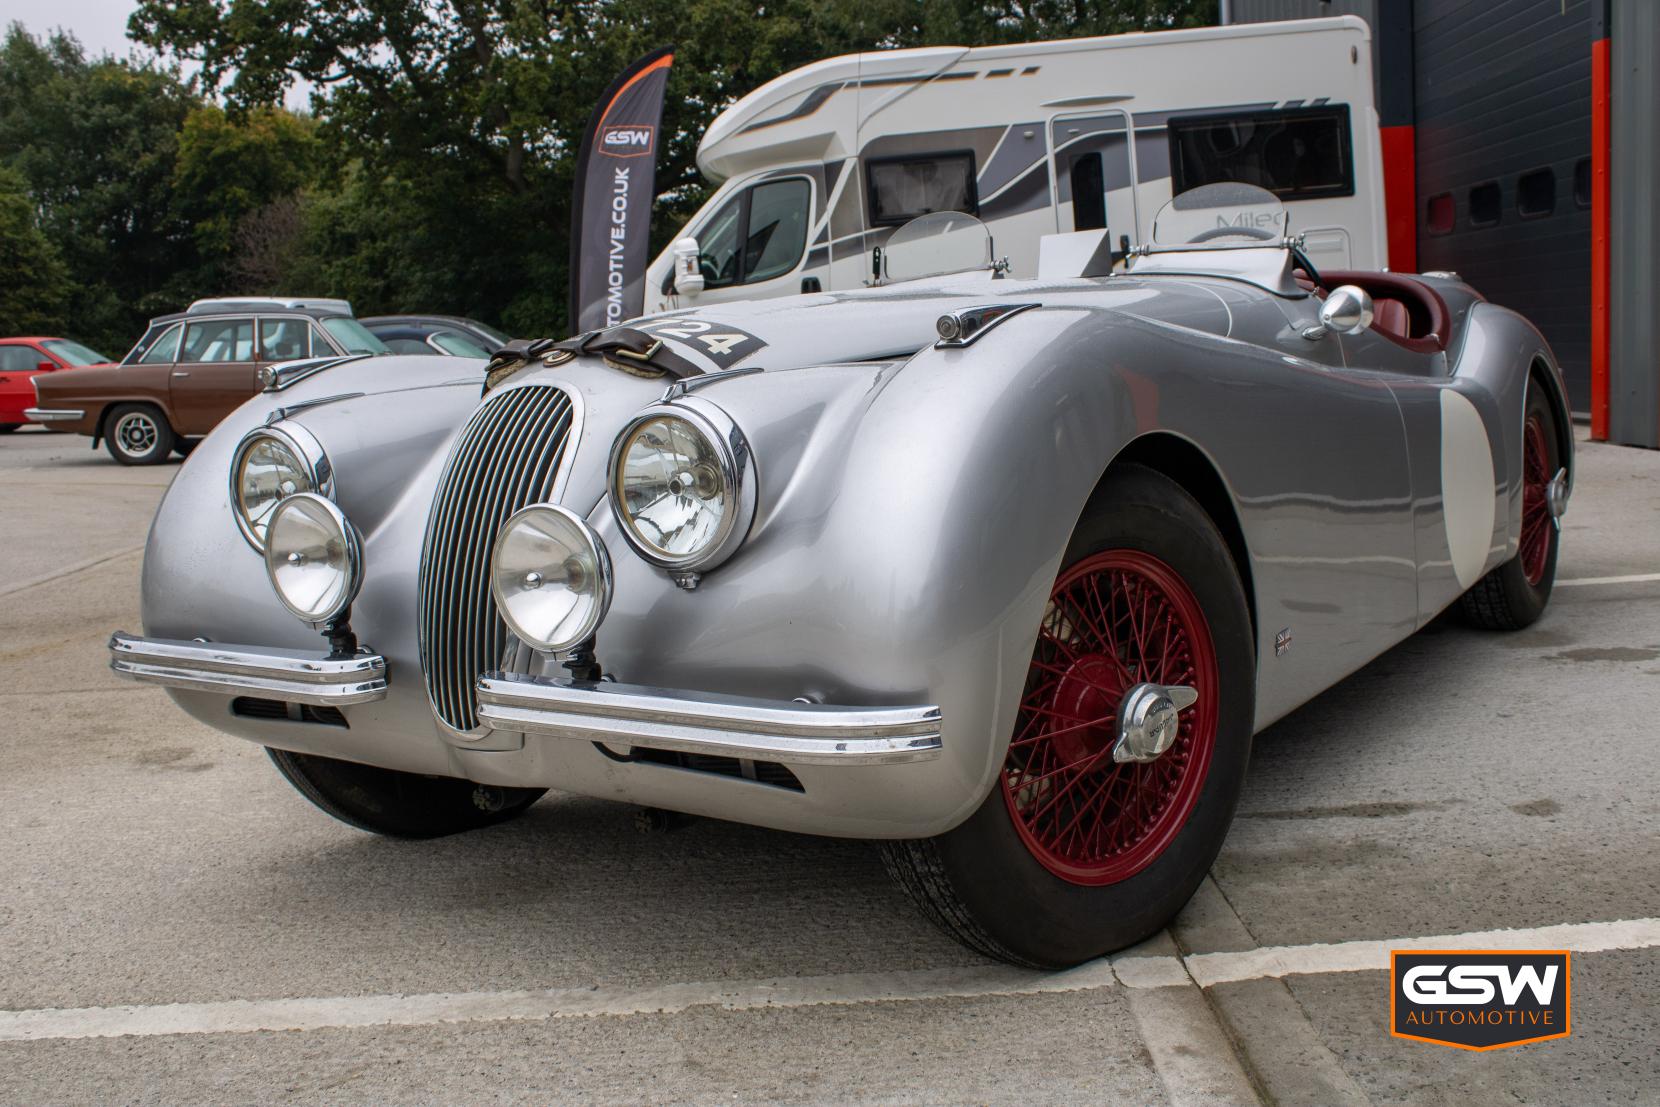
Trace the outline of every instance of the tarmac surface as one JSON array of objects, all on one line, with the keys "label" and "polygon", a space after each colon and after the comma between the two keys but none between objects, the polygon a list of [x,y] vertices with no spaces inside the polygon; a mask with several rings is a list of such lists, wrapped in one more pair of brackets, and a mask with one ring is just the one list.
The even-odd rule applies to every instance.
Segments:
[{"label": "tarmac surface", "polygon": [[[1481,633],[1444,618],[1259,736],[1239,817],[1210,879],[1170,932],[1116,959],[1055,975],[988,964],[935,932],[888,881],[870,844],[795,836],[704,819],[669,833],[637,833],[628,807],[552,793],[516,823],[430,843],[381,840],[329,820],[283,783],[260,750],[190,721],[158,690],[118,680],[106,668],[109,631],[138,628],[138,575],[146,527],[176,465],[126,470],[78,439],[29,430],[0,439],[0,903],[0,1102],[1020,1102],[1421,1104],[1656,1103],[1660,1087],[1660,454],[1583,443],[1552,604],[1538,625],[1515,635]],[[1456,948],[1572,948],[1572,1036],[1481,1054],[1390,1037],[1386,950],[1433,939]]]}]

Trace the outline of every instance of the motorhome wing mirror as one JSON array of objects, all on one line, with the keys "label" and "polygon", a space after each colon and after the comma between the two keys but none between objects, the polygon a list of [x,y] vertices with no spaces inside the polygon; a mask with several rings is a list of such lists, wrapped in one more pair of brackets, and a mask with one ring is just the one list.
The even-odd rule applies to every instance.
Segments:
[{"label": "motorhome wing mirror", "polygon": [[919,216],[903,226],[891,236],[881,254],[882,275],[887,282],[906,281],[953,273],[990,269],[992,265],[992,241],[989,231],[982,222],[973,216],[957,211],[942,211]]},{"label": "motorhome wing mirror", "polygon": [[674,289],[676,293],[688,296],[696,296],[704,290],[706,282],[700,268],[700,249],[697,240],[691,236],[676,240],[671,249],[674,269]]},{"label": "motorhome wing mirror", "polygon": [[1288,219],[1283,203],[1272,193],[1258,186],[1235,182],[1220,182],[1191,189],[1174,197],[1159,210],[1153,223],[1153,242],[1164,246],[1212,243],[1231,246],[1278,243],[1288,234]]}]

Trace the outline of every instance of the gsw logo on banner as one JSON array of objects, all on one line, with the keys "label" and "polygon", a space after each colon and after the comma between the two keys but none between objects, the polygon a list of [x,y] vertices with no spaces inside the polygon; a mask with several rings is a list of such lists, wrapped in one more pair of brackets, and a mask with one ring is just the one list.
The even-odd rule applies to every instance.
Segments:
[{"label": "gsw logo on banner", "polygon": [[608,125],[601,128],[599,147],[607,154],[620,157],[647,156],[653,152],[654,127],[647,125]]}]

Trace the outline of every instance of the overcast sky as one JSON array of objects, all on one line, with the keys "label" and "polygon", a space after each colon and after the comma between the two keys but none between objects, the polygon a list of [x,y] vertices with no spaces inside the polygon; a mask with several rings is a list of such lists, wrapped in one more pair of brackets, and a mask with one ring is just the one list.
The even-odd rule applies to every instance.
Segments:
[{"label": "overcast sky", "polygon": [[58,26],[72,32],[92,56],[106,52],[125,58],[133,45],[125,36],[127,19],[137,5],[131,0],[0,0],[0,21],[8,25],[14,21],[23,23],[27,30],[41,38]]},{"label": "overcast sky", "polygon": [[[91,58],[107,52],[122,59],[137,48],[126,36],[127,19],[137,6],[135,0],[0,0],[0,27],[20,21],[29,32],[42,39],[59,27],[73,33]],[[290,108],[304,109],[309,103],[309,86],[291,86],[285,99]],[[187,75],[195,72],[196,66],[187,63],[183,68]]]}]

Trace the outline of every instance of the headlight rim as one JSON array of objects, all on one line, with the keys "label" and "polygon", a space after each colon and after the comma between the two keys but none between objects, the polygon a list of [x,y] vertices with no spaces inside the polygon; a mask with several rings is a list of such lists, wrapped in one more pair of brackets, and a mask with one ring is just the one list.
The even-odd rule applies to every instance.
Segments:
[{"label": "headlight rim", "polygon": [[[674,575],[707,572],[726,562],[746,541],[757,511],[759,478],[753,451],[740,426],[724,409],[700,396],[681,396],[672,401],[659,402],[642,410],[625,425],[611,444],[607,473],[607,496],[614,519],[626,542],[643,560]],[[722,477],[732,494],[733,509],[722,523],[721,533],[703,551],[677,558],[666,556],[637,534],[622,503],[619,483],[624,445],[644,423],[670,416],[691,425],[713,448],[720,465]]]},{"label": "headlight rim", "polygon": [[320,440],[301,424],[284,421],[258,425],[243,435],[232,454],[228,478],[230,503],[236,524],[244,539],[255,552],[263,556],[267,545],[255,532],[244,510],[240,477],[242,466],[258,439],[269,438],[281,443],[300,463],[312,486],[307,490],[333,502],[335,492],[332,466]]},{"label": "headlight rim", "polygon": [[[527,505],[512,513],[499,527],[493,540],[487,570],[492,601],[498,615],[517,639],[534,652],[556,654],[568,651],[594,635],[607,617],[614,594],[614,570],[608,547],[595,528],[576,512],[558,503],[542,501]],[[598,599],[590,618],[584,621],[582,632],[565,645],[559,646],[542,645],[525,634],[499,593],[496,553],[503,539],[522,518],[535,512],[550,512],[565,518],[588,543],[593,550],[599,578]]]},{"label": "headlight rim", "polygon": [[277,599],[288,612],[314,629],[322,628],[334,619],[348,611],[360,593],[364,578],[364,562],[362,538],[357,529],[333,500],[315,492],[302,492],[284,497],[273,510],[270,524],[275,525],[279,514],[299,500],[316,501],[330,520],[340,531],[346,546],[347,574],[343,600],[319,618],[294,606],[277,583],[269,545],[262,553],[268,580]]}]

